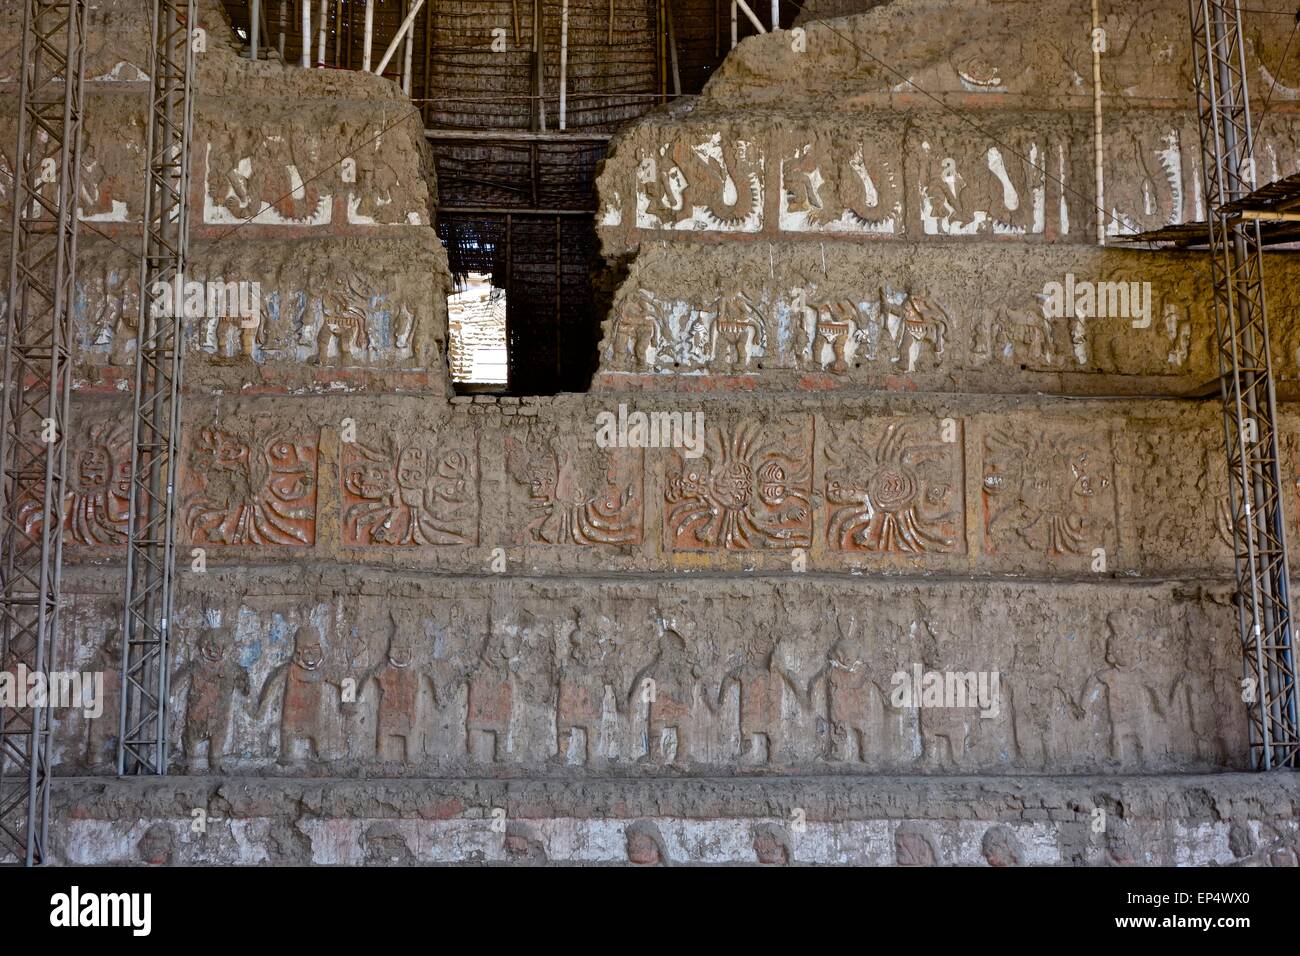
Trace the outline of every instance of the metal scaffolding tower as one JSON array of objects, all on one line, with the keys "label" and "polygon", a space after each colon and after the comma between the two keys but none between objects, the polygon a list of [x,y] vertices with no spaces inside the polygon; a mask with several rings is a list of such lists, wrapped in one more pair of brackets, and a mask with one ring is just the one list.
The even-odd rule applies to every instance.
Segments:
[{"label": "metal scaffolding tower", "polygon": [[[63,512],[71,380],[71,319],[74,299],[82,109],[85,0],[25,0],[24,5],[7,302],[3,359],[4,402],[0,403],[0,656],[0,669],[14,674],[25,687],[20,671],[46,675],[53,667],[60,600]],[[30,866],[46,862],[48,820],[50,713],[47,699],[35,705],[0,709],[0,859],[11,857]]]},{"label": "metal scaffolding tower", "polygon": [[1236,562],[1240,635],[1244,650],[1252,767],[1263,770],[1297,766],[1298,727],[1292,620],[1290,610],[1287,544],[1281,493],[1276,410],[1263,275],[1261,213],[1278,214],[1277,207],[1290,208],[1287,198],[1256,188],[1256,169],[1240,0],[1189,0],[1205,185]]},{"label": "metal scaffolding tower", "polygon": [[[152,21],[152,59],[139,328],[136,356],[122,674],[118,757],[118,774],[165,774],[167,763],[168,644],[174,577],[174,495],[181,382],[183,291],[188,241],[187,201],[190,182],[193,52],[190,30],[197,22],[195,0],[155,0]],[[159,308],[158,289],[171,286],[170,311]]]}]

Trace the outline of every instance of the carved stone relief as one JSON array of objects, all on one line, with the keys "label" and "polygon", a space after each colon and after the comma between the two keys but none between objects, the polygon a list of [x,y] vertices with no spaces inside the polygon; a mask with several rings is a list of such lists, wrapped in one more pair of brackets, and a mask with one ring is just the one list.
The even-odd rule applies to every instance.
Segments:
[{"label": "carved stone relief", "polygon": [[676,452],[666,474],[664,516],[666,545],[673,550],[739,550],[808,547],[811,541],[812,426],[808,420],[763,423],[748,418],[734,423],[707,424],[704,456],[690,460]]},{"label": "carved stone relief", "polygon": [[641,541],[644,508],[643,453],[640,449],[605,449],[595,447],[594,436],[587,438],[552,427],[538,425],[519,437],[505,436],[506,467],[512,483],[509,502],[512,527],[517,529],[519,544],[579,545],[628,545]]},{"label": "carved stone relief", "polygon": [[408,437],[389,431],[369,441],[343,443],[340,461],[343,545],[405,547],[478,543],[479,492],[477,454],[471,443],[458,436],[432,431]]},{"label": "carved stone relief", "polygon": [[1110,545],[1114,526],[1114,468],[1105,431],[1101,435],[1051,428],[1035,430],[1031,426],[1009,423],[991,430],[983,439],[982,497],[984,510],[984,547],[987,554],[1039,555],[1052,559],[1067,557],[1091,558],[1093,549]]},{"label": "carved stone relief", "polygon": [[798,147],[781,159],[781,178],[780,229],[790,232],[852,233],[890,235],[902,233],[904,224],[901,173],[894,158],[883,152],[879,144],[867,136],[855,143],[841,144],[825,137]]},{"label": "carved stone relief", "polygon": [[410,131],[401,125],[375,135],[375,128],[345,119],[329,137],[303,126],[287,130],[278,125],[237,127],[213,123],[202,128],[196,149],[203,164],[204,224],[300,227],[398,225],[428,225],[423,183],[417,175],[406,179],[392,163],[392,156],[412,156],[415,150]]},{"label": "carved stone relief", "polygon": [[261,427],[236,427],[215,424],[192,429],[185,446],[185,467],[178,506],[178,521],[191,545],[309,546],[315,543],[317,476],[317,438],[278,432],[267,422]]},{"label": "carved stone relief", "polygon": [[[381,765],[396,773],[426,770],[542,768],[555,764],[643,771],[838,767],[878,772],[1130,771],[1229,767],[1244,748],[1230,603],[1172,594],[1160,585],[1079,590],[1021,583],[954,585],[879,584],[860,589],[732,584],[702,601],[687,588],[654,595],[635,585],[617,593],[618,613],[590,608],[572,589],[489,600],[459,583],[434,595],[211,596],[219,604],[179,608],[175,667],[178,760],[192,773],[272,767],[294,774]],[[116,607],[102,598],[68,610],[77,634],[63,657],[71,667],[117,669]],[[899,698],[897,691],[918,670],[941,675],[998,674],[997,695],[980,703]],[[60,759],[83,767],[110,764],[114,729],[78,719],[60,728]]]},{"label": "carved stone relief", "polygon": [[944,426],[933,420],[870,420],[861,424],[827,425],[825,489],[827,545],[838,551],[912,555],[952,553],[964,550],[963,469],[960,425],[950,421],[951,434],[944,434]]},{"label": "carved stone relief", "polygon": [[[974,134],[912,131],[906,148],[921,230],[926,235],[967,236],[1029,236],[1045,233],[1049,219],[1048,192],[1045,169],[1049,163],[1048,136],[1004,132],[1000,143],[990,144],[988,137]],[[1064,225],[1054,216],[1054,230]]]},{"label": "carved stone relief", "polygon": [[[118,547],[126,545],[131,478],[131,437],[128,423],[118,423],[112,416],[123,409],[116,408],[109,411],[107,421],[97,413],[77,423],[77,432],[69,446],[66,492],[62,507],[65,545],[92,547]],[[36,485],[16,507],[18,523],[24,534],[37,539],[46,522],[42,485]]]},{"label": "carved stone relief", "polygon": [[764,153],[754,142],[736,138],[725,138],[721,132],[686,131],[667,144],[644,150],[639,154],[636,175],[637,226],[644,229],[754,232],[762,229],[764,194]]}]

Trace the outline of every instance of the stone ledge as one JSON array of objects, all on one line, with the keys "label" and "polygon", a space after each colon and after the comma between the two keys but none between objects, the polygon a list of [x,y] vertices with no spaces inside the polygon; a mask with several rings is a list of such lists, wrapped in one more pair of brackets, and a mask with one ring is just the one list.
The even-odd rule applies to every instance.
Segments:
[{"label": "stone ledge", "polygon": [[[1293,774],[1234,774],[1212,775],[1041,777],[811,777],[743,781],[726,778],[622,780],[604,778],[336,780],[177,777],[161,779],[63,778],[54,781],[54,840],[60,862],[71,864],[208,863],[425,864],[459,862],[603,864],[625,863],[947,865],[1295,865],[1300,814],[1300,779]],[[195,810],[206,814],[206,833],[194,832]]]}]

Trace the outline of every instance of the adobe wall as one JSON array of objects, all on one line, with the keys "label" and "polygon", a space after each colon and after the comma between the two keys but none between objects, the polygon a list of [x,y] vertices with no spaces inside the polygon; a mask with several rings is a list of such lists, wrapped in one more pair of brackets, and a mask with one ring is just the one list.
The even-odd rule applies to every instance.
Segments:
[{"label": "adobe wall", "polygon": [[[417,122],[391,84],[363,76],[239,62],[210,10],[211,51],[201,59],[195,145],[194,276],[262,281],[267,307],[253,336],[215,320],[190,329],[177,512],[180,556],[173,668],[173,783],[109,782],[116,726],[69,716],[57,730],[60,853],[73,862],[435,861],[445,859],[694,860],[929,862],[1288,862],[1299,795],[1288,779],[1257,799],[1247,764],[1219,416],[1201,259],[1095,246],[1087,28],[1063,3],[901,3],[808,29],[804,54],[783,33],[745,41],[699,100],[649,116],[617,137],[600,177],[602,243],[622,277],[591,394],[519,399],[449,399],[444,358],[448,273],[429,219],[433,184]],[[83,232],[78,369],[61,666],[117,674],[134,288],[128,263],[143,96],[125,8],[108,2],[94,21],[113,53],[96,60],[84,220],[109,238]],[[1107,102],[1109,214],[1126,230],[1197,218],[1199,154],[1186,86],[1180,4],[1115,16],[1107,88],[1155,83]],[[1152,283],[1151,321],[1051,317],[1035,293],[1064,278]],[[620,409],[703,414],[704,450],[599,447],[597,416]],[[894,675],[915,670],[997,673],[997,710],[894,706]],[[1269,262],[1279,377],[1296,378],[1295,265]],[[1283,76],[1264,128],[1265,153],[1281,172],[1297,170],[1296,78]],[[856,53],[846,34],[974,117],[1005,149]],[[1288,404],[1282,419],[1289,528],[1300,518],[1300,421]],[[1038,39],[992,59],[935,29],[1009,40],[1026,21]],[[196,806],[225,818],[213,843],[192,846],[186,827]],[[817,842],[795,847],[790,812],[816,806]],[[1091,844],[1082,831],[1101,804],[1120,822]],[[389,776],[389,797],[349,778]]]}]

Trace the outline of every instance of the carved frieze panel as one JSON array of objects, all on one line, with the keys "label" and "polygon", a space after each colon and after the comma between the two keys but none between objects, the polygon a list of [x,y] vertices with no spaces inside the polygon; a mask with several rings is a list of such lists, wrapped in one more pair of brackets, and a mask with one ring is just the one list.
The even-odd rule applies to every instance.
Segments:
[{"label": "carved frieze panel", "polygon": [[888,140],[883,142],[867,134],[856,140],[843,142],[822,134],[786,152],[781,161],[780,227],[782,231],[836,234],[900,235],[904,228],[902,179],[896,152]]},{"label": "carved frieze panel", "polygon": [[[89,411],[78,406],[74,419],[75,434],[71,439],[68,452],[67,486],[62,508],[65,545],[100,548],[125,546],[127,538],[131,476],[131,436],[125,408]],[[16,504],[17,521],[24,534],[36,538],[48,520],[44,504],[44,485],[38,485],[25,490],[25,498]],[[32,436],[33,444],[39,443],[38,436]]]},{"label": "carved frieze panel", "polygon": [[[185,311],[186,350],[214,365],[281,364],[343,368],[410,368],[424,361],[432,343],[424,307],[433,292],[428,277],[415,271],[379,275],[364,267],[340,273],[333,256],[348,254],[343,247],[327,243],[287,260],[266,262],[266,252],[234,244],[196,250],[177,301]],[[81,254],[73,306],[78,362],[129,369],[133,364],[141,303],[138,268],[116,250],[100,245]],[[149,295],[149,308],[166,308],[166,299]],[[375,254],[389,254],[386,247],[374,249]]]},{"label": "carved frieze panel", "polygon": [[[740,249],[701,244],[690,249],[691,270],[683,280],[680,251],[653,245],[641,252],[609,311],[601,353],[603,372],[644,376],[743,375],[772,378],[771,372],[823,373],[836,378],[807,382],[881,382],[904,376],[951,385],[950,375],[968,375],[976,390],[1003,389],[1008,373],[1076,373],[1133,377],[1132,390],[1150,388],[1137,378],[1181,378],[1189,388],[1216,373],[1207,277],[1173,256],[1134,256],[1119,252],[1074,252],[1067,247],[1039,247],[1033,256],[988,259],[986,252],[961,247],[926,256],[882,245],[867,251],[841,244],[786,243]],[[1283,326],[1276,333],[1279,374],[1299,374],[1300,339]],[[1035,382],[1037,388],[1087,389],[1084,378]],[[1288,282],[1279,282],[1277,293],[1284,306],[1291,295]],[[1286,260],[1278,260],[1279,275],[1290,275]]]},{"label": "carved frieze panel", "polygon": [[340,445],[340,489],[342,508],[342,539],[345,546],[417,547],[431,545],[477,544],[480,494],[477,448],[473,435],[423,429],[414,433],[390,431]]},{"label": "carved frieze panel", "polygon": [[1199,180],[1199,133],[1192,123],[1152,122],[1150,117],[1125,117],[1109,125],[1105,141],[1106,165],[1105,171],[1106,232],[1112,236],[1156,230],[1162,227],[1205,218]]},{"label": "carved frieze panel", "polygon": [[[106,225],[141,221],[143,207],[143,180],[145,125],[145,115],[133,104],[126,110],[116,97],[88,93],[83,123],[78,188],[76,199],[78,219],[95,223],[102,230]],[[13,175],[17,134],[16,124],[12,115],[0,119],[0,207],[7,219],[12,210]],[[31,188],[57,207],[55,177],[33,172]],[[40,131],[37,141],[47,142]]]},{"label": "carved frieze panel", "polygon": [[888,281],[881,281],[869,296],[837,294],[832,283],[810,280],[797,285],[779,298],[776,307],[782,330],[789,330],[789,339],[782,342],[784,352],[795,369],[818,370],[841,376],[861,368],[904,374],[933,370],[943,364],[953,331],[953,318],[941,300],[920,287],[898,287]]},{"label": "carved frieze panel", "polygon": [[418,152],[406,125],[380,132],[368,125],[345,120],[325,133],[303,125],[270,124],[238,126],[211,121],[202,125],[195,145],[202,164],[204,199],[203,222],[209,225],[303,227],[389,225],[427,225],[427,198],[421,177],[413,165],[409,170],[395,166],[393,157],[414,157]]},{"label": "carved frieze panel", "polygon": [[[418,294],[409,281],[387,276],[382,279],[367,269],[357,268],[341,272],[326,259],[287,262],[270,270],[242,255],[210,256],[196,263],[193,276],[215,289],[238,286],[237,292],[256,308],[240,310],[230,307],[207,312],[195,325],[190,347],[219,363],[254,362],[260,364],[279,362],[332,367],[389,367],[409,364],[415,355]],[[257,283],[255,301],[245,288],[251,283]]]},{"label": "carved frieze panel", "polygon": [[504,437],[506,466],[509,477],[509,513],[518,544],[566,545],[629,545],[642,541],[644,506],[644,453],[641,449],[596,447],[594,427],[586,434],[549,425],[536,425],[519,434]]},{"label": "carved frieze panel", "polygon": [[707,423],[704,454],[693,460],[676,451],[666,468],[664,492],[665,545],[673,551],[786,549],[810,546],[812,534],[812,423],[809,419],[775,420],[742,419]]},{"label": "carved frieze panel", "polygon": [[972,366],[1152,376],[1185,374],[1193,368],[1211,369],[1213,318],[1197,276],[1189,276],[1168,263],[1146,265],[1134,262],[1122,266],[1081,263],[1077,272],[1067,269],[1057,273],[1011,266],[1012,274],[980,278],[978,304],[972,309],[966,327],[969,360]]},{"label": "carved frieze panel", "polygon": [[104,364],[126,368],[133,365],[139,321],[140,299],[139,267],[124,256],[114,255],[107,258],[82,255],[78,269],[73,307],[73,321],[80,360],[96,364]]},{"label": "carved frieze panel", "polygon": [[876,554],[926,555],[956,553],[964,550],[963,442],[961,424],[955,420],[917,419],[871,419],[858,423],[827,423],[824,430],[826,467],[824,483],[826,542],[832,550]]},{"label": "carved frieze panel", "polygon": [[1068,222],[1062,223],[1059,209],[1049,209],[1046,169],[1054,160],[1048,145],[1057,138],[1046,133],[1003,129],[995,142],[988,136],[964,129],[924,130],[911,130],[904,149],[913,193],[909,200],[923,235],[966,236],[1033,236],[1047,233],[1050,216],[1052,230],[1068,231]]},{"label": "carved frieze panel", "polygon": [[763,227],[765,153],[757,143],[715,131],[686,129],[660,145],[641,148],[636,173],[636,226],[641,229],[726,232],[757,232]]},{"label": "carved frieze panel", "polygon": [[1057,426],[1014,420],[989,427],[983,437],[981,490],[985,554],[1041,558],[1095,560],[1094,549],[1114,548],[1115,498],[1114,466],[1107,429],[1086,430],[1077,426]]},{"label": "carved frieze panel", "polygon": [[144,113],[133,111],[126,114],[107,108],[86,110],[77,201],[78,215],[83,221],[99,223],[139,222],[143,214],[143,175],[146,130]]},{"label": "carved frieze panel", "polygon": [[643,289],[624,296],[612,314],[610,337],[602,352],[609,367],[620,370],[639,371],[661,368],[687,372],[707,370],[737,373],[755,369],[763,358],[774,351],[772,303],[766,292],[754,297],[735,282],[715,295],[688,300],[662,298]]},{"label": "carved frieze panel", "polygon": [[1209,418],[1199,430],[1190,423],[1174,429],[1165,424],[1146,425],[1130,424],[1124,438],[1126,458],[1133,463],[1129,471],[1132,487],[1127,505],[1143,567],[1187,567],[1189,562],[1226,568],[1232,563],[1232,522],[1220,420]]},{"label": "carved frieze panel", "polygon": [[177,513],[178,524],[189,543],[197,545],[306,547],[315,544],[318,448],[316,435],[295,432],[268,419],[246,424],[217,423],[197,425],[188,431],[183,449],[184,470]]},{"label": "carved frieze panel", "polygon": [[[1099,585],[1088,590],[1019,582],[926,585],[860,582],[850,588],[809,583],[725,585],[701,602],[694,586],[616,587],[616,606],[598,607],[573,588],[512,586],[499,602],[465,581],[441,582],[398,594],[239,594],[226,579],[177,609],[172,683],[177,724],[176,760],[190,772],[269,770],[299,774],[382,767],[391,771],[543,769],[559,765],[626,768],[628,772],[762,770],[808,772],[818,767],[885,772],[1149,772],[1232,767],[1245,750],[1229,601],[1160,585]],[[59,653],[71,668],[103,672],[110,696],[120,654],[120,607],[100,593],[67,607],[69,645]],[[57,727],[59,760],[66,766],[111,766],[112,728],[72,712]],[[954,679],[978,695],[957,701],[945,696]]]}]

